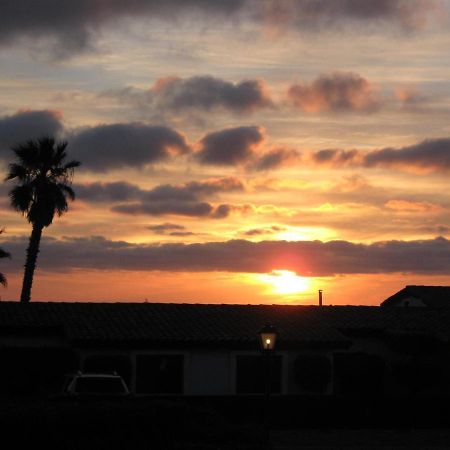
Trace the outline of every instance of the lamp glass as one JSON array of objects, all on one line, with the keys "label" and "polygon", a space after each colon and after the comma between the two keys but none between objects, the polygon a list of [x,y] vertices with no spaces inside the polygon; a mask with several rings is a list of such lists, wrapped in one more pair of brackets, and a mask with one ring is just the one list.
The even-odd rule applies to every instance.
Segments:
[{"label": "lamp glass", "polygon": [[271,325],[266,325],[260,330],[259,334],[261,347],[263,350],[267,350],[272,351],[274,350],[277,338],[277,331],[275,327]]}]

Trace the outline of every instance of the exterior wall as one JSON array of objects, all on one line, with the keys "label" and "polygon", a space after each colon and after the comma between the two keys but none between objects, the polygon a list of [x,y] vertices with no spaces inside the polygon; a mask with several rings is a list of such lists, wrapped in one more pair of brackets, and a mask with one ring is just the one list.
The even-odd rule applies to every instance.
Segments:
[{"label": "exterior wall", "polygon": [[[236,395],[236,358],[240,355],[259,355],[260,351],[233,351],[225,349],[210,350],[202,349],[183,350],[179,349],[163,350],[135,350],[129,351],[92,349],[80,351],[80,368],[84,371],[84,362],[87,356],[94,355],[123,355],[129,358],[131,366],[131,374],[129,386],[131,392],[136,393],[136,361],[137,355],[182,355],[184,363],[183,368],[183,395],[228,396]],[[333,360],[334,353],[363,353],[381,357],[385,363],[382,382],[382,392],[389,395],[409,395],[408,385],[394,373],[396,364],[408,363],[411,359],[408,355],[397,353],[379,338],[371,337],[353,337],[353,344],[350,348],[336,351],[332,350],[305,349],[301,351],[277,351],[276,355],[281,356],[281,394],[303,395],[316,394],[299,387],[297,382],[294,368],[296,359],[299,355],[321,355],[328,359],[331,365],[331,375],[330,380],[320,395],[327,395],[338,394],[335,383]],[[440,392],[450,392],[450,382],[439,387]],[[435,363],[437,358],[432,355],[425,357],[426,362]],[[448,368],[450,377],[450,352],[442,357],[448,360]],[[260,377],[265,377],[263,371]]]}]

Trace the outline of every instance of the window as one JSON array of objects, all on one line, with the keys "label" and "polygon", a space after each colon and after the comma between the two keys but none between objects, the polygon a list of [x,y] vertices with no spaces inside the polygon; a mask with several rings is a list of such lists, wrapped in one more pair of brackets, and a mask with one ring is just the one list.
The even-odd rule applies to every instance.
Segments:
[{"label": "window", "polygon": [[[265,379],[268,369],[267,359],[262,355],[236,355],[236,393],[241,394],[257,394],[265,392]],[[271,393],[281,393],[281,367],[282,359],[280,355],[273,355],[270,359],[271,385],[270,390]]]},{"label": "window", "polygon": [[137,355],[136,362],[136,392],[150,394],[181,394],[183,391],[183,373],[184,359],[183,355],[143,355]]}]

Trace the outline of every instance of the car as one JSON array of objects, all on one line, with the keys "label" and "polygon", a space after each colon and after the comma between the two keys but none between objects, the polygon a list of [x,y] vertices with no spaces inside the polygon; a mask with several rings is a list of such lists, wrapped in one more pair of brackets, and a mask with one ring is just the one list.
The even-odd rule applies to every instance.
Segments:
[{"label": "car", "polygon": [[66,375],[63,390],[63,396],[68,397],[125,397],[130,395],[130,392],[123,378],[115,372],[109,374],[107,373],[83,373],[80,371],[74,374]]}]

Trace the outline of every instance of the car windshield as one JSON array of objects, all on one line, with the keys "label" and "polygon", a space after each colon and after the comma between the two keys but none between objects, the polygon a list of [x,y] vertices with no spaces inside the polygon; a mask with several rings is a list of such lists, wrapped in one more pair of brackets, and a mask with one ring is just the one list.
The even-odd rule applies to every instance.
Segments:
[{"label": "car windshield", "polygon": [[89,393],[94,394],[125,394],[126,390],[123,384],[121,379],[117,377],[81,377],[77,379],[75,391],[78,393],[85,394]]}]

